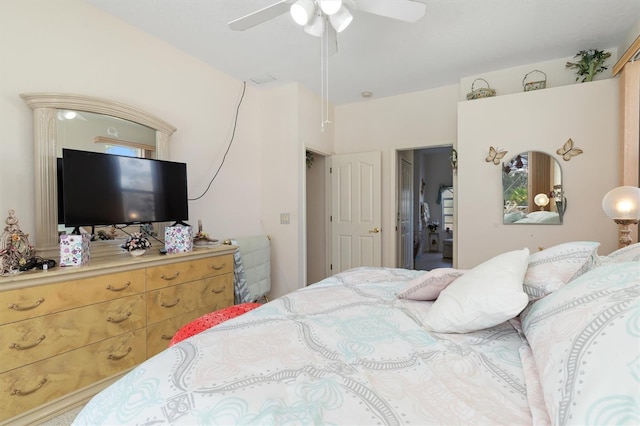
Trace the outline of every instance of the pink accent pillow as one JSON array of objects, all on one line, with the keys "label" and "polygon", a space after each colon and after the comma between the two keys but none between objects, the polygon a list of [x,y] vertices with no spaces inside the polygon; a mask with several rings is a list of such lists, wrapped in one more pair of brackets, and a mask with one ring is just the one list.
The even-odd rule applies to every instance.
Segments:
[{"label": "pink accent pillow", "polygon": [[467,271],[450,268],[437,268],[415,278],[407,283],[397,296],[398,298],[422,301],[431,301],[436,300],[442,290],[444,289],[456,279],[464,274]]},{"label": "pink accent pillow", "polygon": [[247,302],[236,305],[229,306],[204,315],[190,322],[179,329],[170,341],[168,346],[170,347],[185,339],[228,320],[236,317],[261,306],[260,303]]}]

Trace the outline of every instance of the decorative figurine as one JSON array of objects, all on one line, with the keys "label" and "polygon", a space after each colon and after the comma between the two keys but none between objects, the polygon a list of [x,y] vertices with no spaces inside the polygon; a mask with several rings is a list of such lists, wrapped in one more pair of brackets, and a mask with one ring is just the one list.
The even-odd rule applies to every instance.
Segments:
[{"label": "decorative figurine", "polygon": [[6,274],[15,273],[19,271],[21,267],[27,264],[35,255],[35,250],[28,240],[28,234],[23,233],[18,224],[18,219],[15,215],[15,210],[9,210],[7,219],[5,220],[6,226],[0,240],[0,274]]}]

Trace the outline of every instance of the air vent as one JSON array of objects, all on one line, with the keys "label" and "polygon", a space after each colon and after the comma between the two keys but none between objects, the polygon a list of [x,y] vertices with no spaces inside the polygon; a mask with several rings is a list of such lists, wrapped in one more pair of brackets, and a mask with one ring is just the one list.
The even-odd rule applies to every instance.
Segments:
[{"label": "air vent", "polygon": [[261,85],[269,83],[277,80],[275,77],[267,73],[268,74],[264,74],[252,77],[250,79],[253,83],[257,85]]}]

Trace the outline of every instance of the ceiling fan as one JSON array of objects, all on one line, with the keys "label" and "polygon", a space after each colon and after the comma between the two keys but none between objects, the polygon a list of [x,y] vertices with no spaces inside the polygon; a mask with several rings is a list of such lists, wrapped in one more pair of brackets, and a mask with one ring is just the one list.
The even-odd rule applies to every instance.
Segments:
[{"label": "ceiling fan", "polygon": [[304,27],[305,32],[321,38],[326,32],[335,39],[335,33],[343,31],[351,22],[353,18],[352,12],[356,10],[407,22],[414,23],[424,15],[426,7],[424,3],[420,3],[412,0],[393,1],[385,0],[281,0],[273,4],[242,17],[229,22],[229,26],[232,30],[243,31],[277,17],[289,11],[295,22]]},{"label": "ceiling fan", "polygon": [[230,22],[229,26],[232,30],[243,31],[277,17],[289,11],[294,21],[304,27],[305,32],[321,38],[320,48],[321,68],[321,130],[324,130],[325,124],[330,123],[328,99],[329,91],[328,64],[328,57],[337,51],[337,38],[336,34],[346,29],[353,19],[352,12],[356,10],[386,17],[411,23],[418,21],[425,14],[426,4],[411,0],[281,0],[273,4]]}]

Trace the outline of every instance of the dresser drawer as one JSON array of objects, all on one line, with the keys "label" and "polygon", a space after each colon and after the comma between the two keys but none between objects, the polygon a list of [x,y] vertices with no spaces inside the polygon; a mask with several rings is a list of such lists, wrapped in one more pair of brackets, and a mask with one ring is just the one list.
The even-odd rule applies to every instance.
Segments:
[{"label": "dresser drawer", "polygon": [[6,291],[0,291],[0,324],[4,324],[83,306],[90,302],[95,303],[110,300],[144,292],[145,288],[145,269],[117,273],[70,281]]},{"label": "dresser drawer", "polygon": [[147,326],[147,357],[150,358],[168,347],[169,342],[180,328],[196,318],[222,308],[226,306],[215,305],[199,309]]},{"label": "dresser drawer", "polygon": [[194,260],[147,268],[147,290],[152,290],[214,276],[232,273],[234,264],[233,255],[229,255],[217,256],[205,259]]},{"label": "dresser drawer", "polygon": [[151,291],[147,293],[147,323],[150,324],[173,317],[207,306],[212,306],[233,304],[233,274],[227,274],[225,275],[207,278],[183,284],[167,287],[157,290]]},{"label": "dresser drawer", "polygon": [[96,342],[137,329],[142,328],[146,325],[146,309],[144,293],[127,297],[17,322],[0,326],[0,372],[6,371]]},{"label": "dresser drawer", "polygon": [[144,328],[103,341],[0,374],[0,420],[6,419],[102,379],[123,371],[136,365],[146,359]]}]

